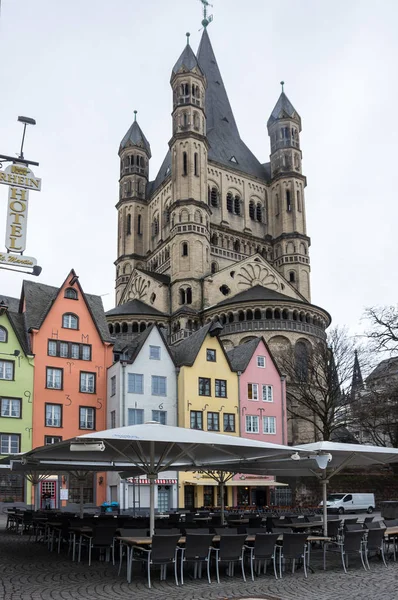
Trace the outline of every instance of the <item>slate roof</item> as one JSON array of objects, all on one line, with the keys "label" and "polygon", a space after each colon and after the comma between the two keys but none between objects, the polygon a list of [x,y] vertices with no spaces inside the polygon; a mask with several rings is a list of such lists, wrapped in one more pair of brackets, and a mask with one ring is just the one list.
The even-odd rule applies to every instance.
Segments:
[{"label": "slate roof", "polygon": [[[262,165],[241,139],[227,94],[206,28],[203,33],[197,54],[197,58],[200,68],[207,80],[205,110],[207,122],[206,134],[209,144],[208,159],[265,181],[270,181],[270,169],[268,164]],[[148,187],[148,194],[152,194],[165,180],[167,171],[171,166],[171,155],[168,151],[156,178]],[[236,162],[230,160],[235,156]]]},{"label": "slate roof", "polygon": [[155,324],[150,325],[152,326],[146,328],[144,331],[139,334],[127,344],[123,346],[124,353],[129,361],[134,362],[139,353],[148,337],[155,326]]},{"label": "slate roof", "polygon": [[151,152],[150,145],[144,134],[139,126],[137,121],[135,120],[123,138],[120,144],[119,152],[123,149],[131,145],[139,147],[144,149],[151,158]]},{"label": "slate roof", "polygon": [[162,274],[140,268],[138,270],[143,273],[148,275],[162,283],[167,284],[171,283],[170,282],[170,276],[165,274]]},{"label": "slate roof", "polygon": [[222,301],[215,306],[219,307],[237,303],[252,301],[260,301],[275,300],[292,302],[304,304],[309,304],[306,302],[292,298],[274,290],[264,287],[260,285],[256,285],[244,291],[239,293],[232,297]]},{"label": "slate roof", "polygon": [[235,371],[239,371],[244,372],[246,369],[257,347],[262,338],[258,337],[254,339],[240,345],[226,352],[230,361],[232,369]]},{"label": "slate roof", "polygon": [[[27,331],[40,328],[44,320],[55,300],[61,288],[53,287],[37,282],[24,280],[20,305],[20,311],[22,311],[23,299],[25,302],[25,322]],[[87,305],[95,322],[102,340],[109,343],[111,340],[106,320],[101,297],[90,294],[85,294],[80,286],[81,292],[87,301]]]},{"label": "slate roof", "polygon": [[273,110],[267,123],[268,126],[285,115],[291,117],[295,116],[297,120],[301,121],[300,117],[288,98],[284,92],[282,92]]},{"label": "slate roof", "polygon": [[367,383],[371,383],[373,381],[381,378],[396,377],[398,374],[398,357],[391,357],[380,362],[375,368],[369,375],[366,380]]},{"label": "slate roof", "polygon": [[179,58],[175,64],[173,68],[173,74],[177,73],[180,69],[185,67],[186,70],[191,71],[195,68],[199,68],[198,62],[196,57],[190,45],[187,44]]},{"label": "slate roof", "polygon": [[114,308],[107,312],[106,315],[107,317],[111,316],[134,315],[146,315],[163,316],[166,314],[153,307],[148,305],[142,301],[134,299],[129,301]]},{"label": "slate roof", "polygon": [[7,296],[0,294],[0,303],[3,303],[7,305],[9,310],[10,311],[14,312],[18,312],[19,308],[19,299]]},{"label": "slate roof", "polygon": [[174,356],[176,366],[192,366],[203,343],[213,324],[209,323],[201,328],[190,336],[190,337],[182,341],[177,345],[172,347],[171,350]]}]

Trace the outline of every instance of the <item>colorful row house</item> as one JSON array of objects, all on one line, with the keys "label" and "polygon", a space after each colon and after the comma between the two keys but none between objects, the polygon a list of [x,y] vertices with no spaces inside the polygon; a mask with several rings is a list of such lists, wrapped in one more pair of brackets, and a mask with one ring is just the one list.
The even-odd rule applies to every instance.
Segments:
[{"label": "colorful row house", "polygon": [[[23,418],[25,431],[13,431],[11,439],[4,437],[4,451],[9,439],[8,452],[21,451],[54,443],[97,430],[103,430],[106,426],[107,370],[113,360],[113,343],[108,330],[101,297],[84,293],[76,273],[72,270],[60,288],[29,281],[23,281],[21,300],[12,299],[16,322],[20,323],[21,336],[25,336],[30,355],[22,360],[18,357],[13,360],[5,360],[2,368],[6,378],[17,376],[19,368],[27,370],[27,363],[32,365],[29,382],[30,390],[26,378],[20,382],[18,390],[12,391],[12,379],[0,391],[1,396],[19,399],[29,396],[30,400],[23,400]],[[79,502],[79,482],[75,473],[62,475],[56,474],[45,479],[35,488],[36,498],[26,497],[26,503],[45,508],[71,507]],[[89,504],[98,505],[106,500],[106,477],[104,473],[86,475],[84,485],[84,501]],[[9,334],[8,350],[14,350],[16,337]],[[20,356],[26,352],[20,344]]]},{"label": "colorful row house", "polygon": [[[109,428],[143,424],[150,421],[156,421],[163,425],[177,426],[177,390],[176,369],[173,356],[164,336],[164,329],[156,325],[152,325],[125,346],[118,346],[115,350],[120,358],[108,370],[108,386],[107,419]],[[131,477],[121,481],[117,474],[109,473],[107,479],[109,488],[108,497],[110,501],[118,501],[122,508],[147,508],[149,504],[149,482],[145,476]],[[178,487],[177,474],[172,471],[162,473],[155,488],[155,504],[159,510],[166,512],[178,506]]]},{"label": "colorful row house", "polygon": [[[0,452],[1,458],[12,453],[24,452],[32,449],[32,429],[34,365],[34,358],[24,326],[24,317],[19,312],[19,300],[0,295]],[[31,490],[30,485],[22,475],[8,472],[2,468],[0,472],[0,507],[3,503],[15,505],[29,501]]]}]

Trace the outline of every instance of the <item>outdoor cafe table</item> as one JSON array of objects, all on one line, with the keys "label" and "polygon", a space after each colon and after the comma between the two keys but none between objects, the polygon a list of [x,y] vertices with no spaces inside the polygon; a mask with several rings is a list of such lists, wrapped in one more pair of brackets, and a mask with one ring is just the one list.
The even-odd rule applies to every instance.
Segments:
[{"label": "outdoor cafe table", "polygon": [[[150,546],[152,542],[152,537],[115,537],[121,544],[126,546],[127,550],[127,579],[128,583],[131,583],[131,576],[130,553],[134,546]],[[331,537],[319,536],[313,536],[309,535],[306,541],[313,542],[326,542],[331,540]],[[255,535],[251,534],[246,536],[246,542],[255,542]],[[183,545],[186,541],[186,536],[181,536],[178,541],[178,544]],[[216,543],[220,541],[220,535],[214,535],[212,542]],[[278,541],[283,541],[283,534],[279,534]]]},{"label": "outdoor cafe table", "polygon": [[297,530],[303,530],[313,528],[322,528],[323,524],[321,520],[313,522],[287,523],[278,523],[276,527],[279,528],[285,528]]}]

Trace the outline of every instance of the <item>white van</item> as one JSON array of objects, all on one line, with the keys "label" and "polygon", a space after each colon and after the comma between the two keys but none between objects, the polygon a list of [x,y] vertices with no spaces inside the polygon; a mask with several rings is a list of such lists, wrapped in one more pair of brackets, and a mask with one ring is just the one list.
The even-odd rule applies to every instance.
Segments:
[{"label": "white van", "polygon": [[[327,499],[327,510],[331,512],[338,512],[340,515],[346,512],[367,511],[370,515],[375,509],[375,498],[373,493],[334,493],[332,494],[328,494]],[[319,506],[323,507],[323,502],[321,502]]]}]

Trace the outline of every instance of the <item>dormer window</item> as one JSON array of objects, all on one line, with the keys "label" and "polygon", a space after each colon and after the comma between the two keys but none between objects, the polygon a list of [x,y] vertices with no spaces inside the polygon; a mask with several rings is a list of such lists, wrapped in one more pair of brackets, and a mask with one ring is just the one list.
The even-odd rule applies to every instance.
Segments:
[{"label": "dormer window", "polygon": [[[64,297],[68,299],[72,299],[77,300],[78,298],[78,294],[76,290],[72,288],[67,288],[65,291]],[[1,342],[1,338],[0,340]]]},{"label": "dormer window", "polygon": [[235,156],[231,156],[230,161],[231,162],[236,163],[234,164],[238,164],[238,162]]},{"label": "dormer window", "polygon": [[62,320],[62,327],[65,328],[78,330],[78,318],[75,314],[67,313],[63,315]]}]

